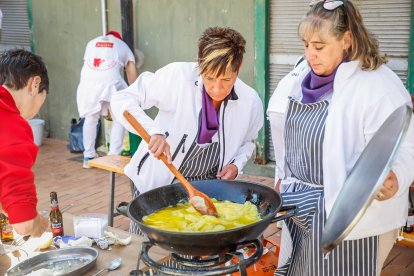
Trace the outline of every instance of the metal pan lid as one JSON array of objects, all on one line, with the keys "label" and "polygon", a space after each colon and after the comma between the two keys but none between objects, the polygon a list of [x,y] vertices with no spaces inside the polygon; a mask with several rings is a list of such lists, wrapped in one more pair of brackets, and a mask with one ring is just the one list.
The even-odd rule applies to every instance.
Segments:
[{"label": "metal pan lid", "polygon": [[[369,206],[385,180],[391,168],[400,146],[407,131],[413,110],[407,105],[403,105],[394,111],[385,121],[369,142],[363,151],[346,179],[327,220],[322,235],[322,247],[324,252],[328,252],[335,248],[351,231],[360,220]],[[352,208],[349,208],[350,201],[352,201]]]}]

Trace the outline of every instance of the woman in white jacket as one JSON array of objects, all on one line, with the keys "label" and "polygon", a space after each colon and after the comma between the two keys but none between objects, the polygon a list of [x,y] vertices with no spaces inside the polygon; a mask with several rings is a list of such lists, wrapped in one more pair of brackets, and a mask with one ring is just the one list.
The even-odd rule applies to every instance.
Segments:
[{"label": "woman in white jacket", "polygon": [[[111,100],[111,107],[116,118],[130,131],[136,133],[123,117],[123,113],[126,109],[139,121],[151,136],[149,144],[142,142],[130,162],[125,168],[125,172],[135,184],[134,198],[140,193],[174,182],[174,176],[158,157],[164,152],[170,161],[176,166],[187,179],[192,180],[217,178],[226,179],[234,179],[241,171],[255,149],[255,140],[263,123],[263,105],[256,91],[237,78],[245,50],[245,40],[238,32],[229,28],[213,27],[204,31],[199,41],[198,63],[183,62],[172,63],[153,73],[145,72],[129,87],[113,96]],[[143,111],[154,106],[158,108],[158,113],[154,121]],[[132,225],[130,232],[137,232],[136,225]]]},{"label": "woman in white jacket", "polygon": [[285,204],[298,204],[298,215],[285,221],[282,237],[280,263],[275,275],[379,275],[385,259],[391,249],[396,237],[397,229],[404,224],[407,213],[408,186],[414,181],[414,145],[413,122],[402,146],[400,153],[380,191],[360,221],[346,239],[329,254],[324,257],[320,243],[322,230],[345,179],[366,145],[387,117],[400,106],[411,103],[409,95],[399,78],[384,65],[385,61],[379,52],[377,42],[364,26],[359,12],[350,1],[320,1],[313,6],[299,26],[299,35],[304,43],[306,60],[302,62],[290,73],[281,80],[270,100],[267,112],[270,121],[276,160],[276,188],[281,191]]}]

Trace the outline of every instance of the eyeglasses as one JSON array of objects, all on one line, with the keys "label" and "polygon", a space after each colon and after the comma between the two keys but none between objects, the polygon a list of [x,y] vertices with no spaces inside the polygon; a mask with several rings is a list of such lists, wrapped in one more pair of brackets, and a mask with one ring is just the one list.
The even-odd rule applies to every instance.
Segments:
[{"label": "eyeglasses", "polygon": [[309,5],[312,6],[318,3],[323,1],[324,2],[323,6],[326,10],[330,10],[330,11],[334,10],[339,7],[343,5],[344,5],[343,1],[331,0],[312,0]]}]

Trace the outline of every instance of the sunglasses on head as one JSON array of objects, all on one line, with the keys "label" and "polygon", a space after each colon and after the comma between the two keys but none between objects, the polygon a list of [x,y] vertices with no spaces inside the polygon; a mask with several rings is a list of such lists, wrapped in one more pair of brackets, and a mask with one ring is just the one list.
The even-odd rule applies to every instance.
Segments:
[{"label": "sunglasses on head", "polygon": [[[334,10],[339,7],[343,5],[344,5],[343,1],[331,0],[325,0],[323,6],[326,10],[330,10],[330,11]],[[317,0],[315,1],[311,1],[310,6],[312,6],[317,3],[320,2],[321,2],[321,0]]]},{"label": "sunglasses on head", "polygon": [[343,5],[344,5],[343,1],[327,0],[324,3],[323,7],[327,10],[331,10],[330,11],[334,10],[339,7]]}]

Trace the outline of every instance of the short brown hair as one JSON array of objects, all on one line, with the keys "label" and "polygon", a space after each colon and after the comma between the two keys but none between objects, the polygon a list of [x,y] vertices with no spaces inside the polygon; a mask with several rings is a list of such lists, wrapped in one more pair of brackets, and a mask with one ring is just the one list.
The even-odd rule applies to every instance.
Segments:
[{"label": "short brown hair", "polygon": [[8,86],[12,89],[19,90],[23,88],[27,85],[30,78],[38,75],[41,79],[39,87],[39,92],[47,91],[45,92],[48,93],[49,87],[49,80],[46,67],[41,57],[23,49],[12,49],[7,51],[0,53],[0,84]]},{"label": "short brown hair", "polygon": [[341,39],[344,35],[346,31],[350,31],[352,38],[352,44],[348,52],[348,58],[351,60],[360,60],[362,63],[362,69],[368,71],[377,69],[378,67],[386,62],[385,56],[380,53],[377,39],[368,31],[363,22],[361,14],[351,1],[343,0],[343,5],[340,6],[333,10],[328,10],[323,7],[325,0],[317,3],[311,7],[306,16],[301,22],[298,28],[299,35],[302,39],[307,36],[316,32],[328,32],[333,35],[338,39]]},{"label": "short brown hair", "polygon": [[233,72],[238,72],[242,63],[244,52],[245,54],[245,47],[246,41],[240,33],[231,28],[219,27],[210,27],[205,30],[199,40],[198,45],[199,50],[198,53],[198,61],[201,75],[208,73],[213,73],[217,76],[223,75],[226,71],[230,70]]}]

